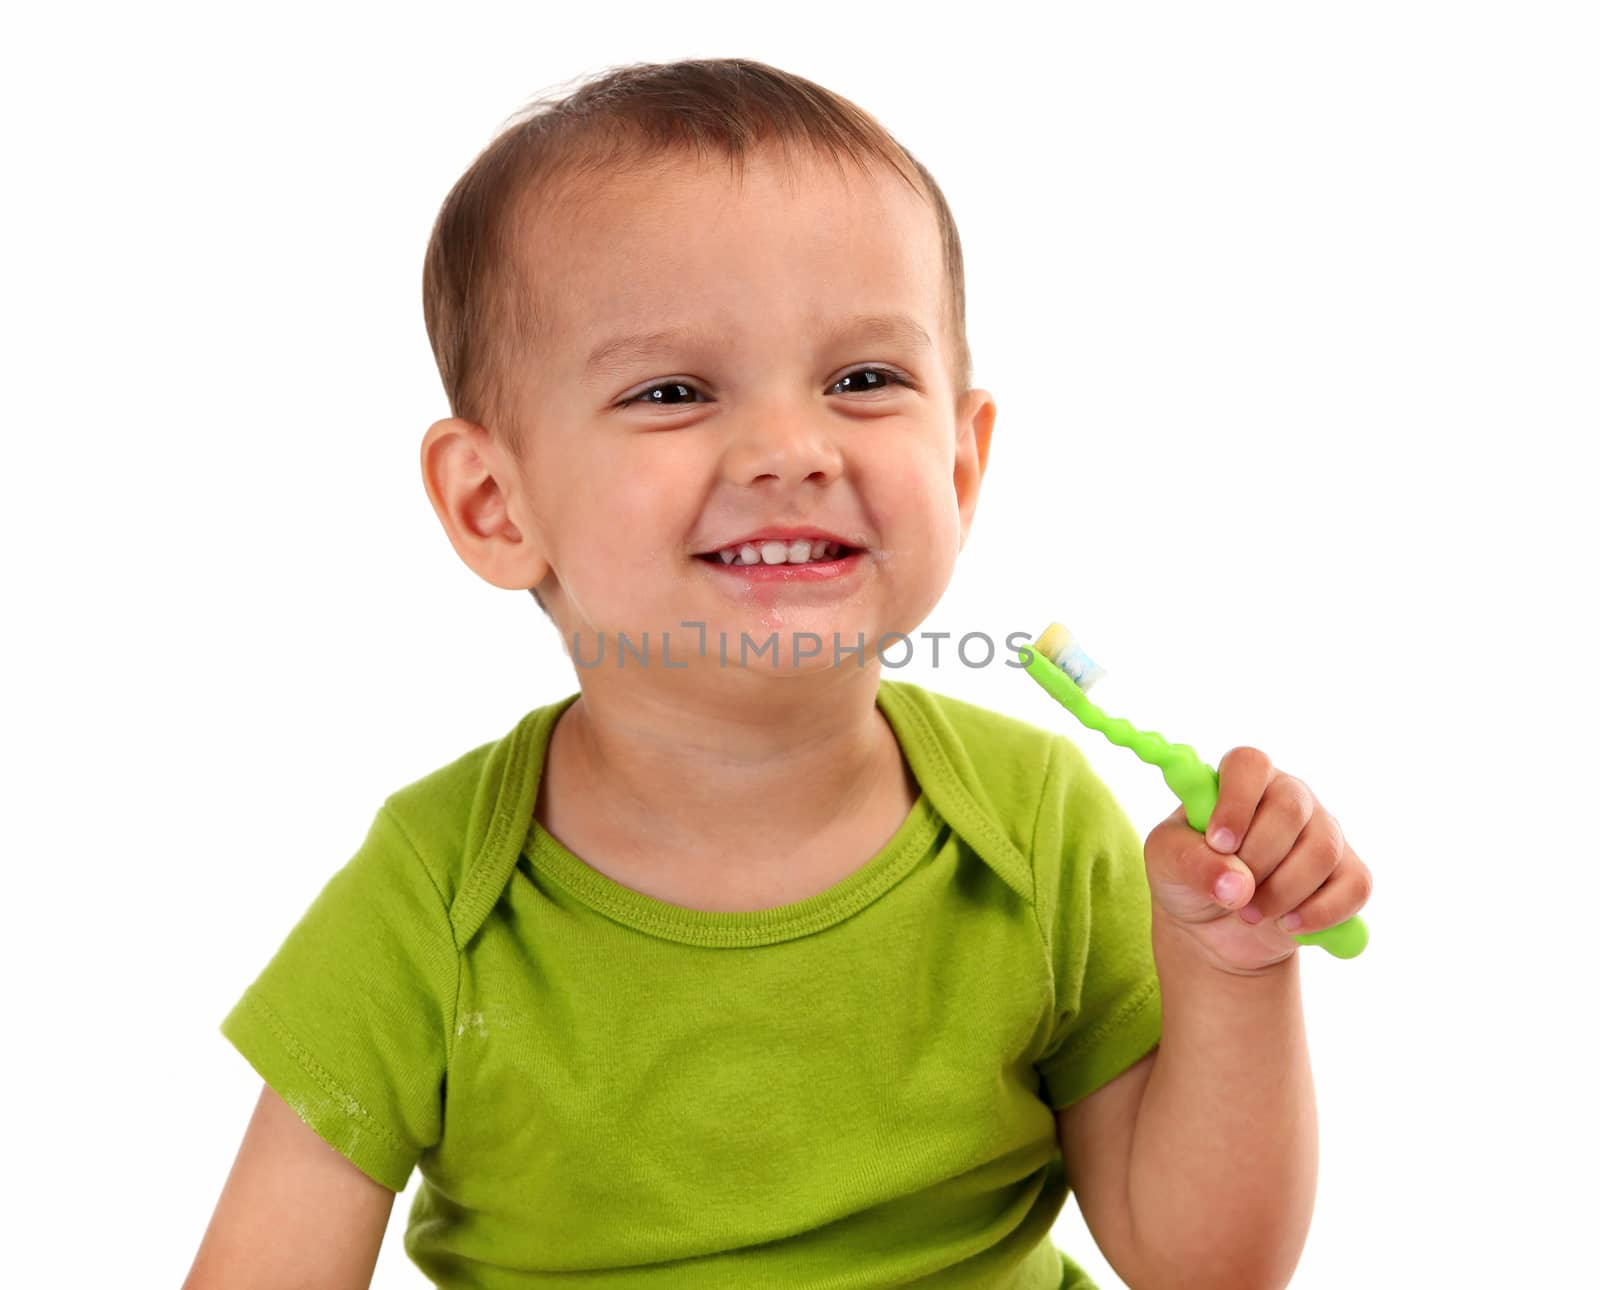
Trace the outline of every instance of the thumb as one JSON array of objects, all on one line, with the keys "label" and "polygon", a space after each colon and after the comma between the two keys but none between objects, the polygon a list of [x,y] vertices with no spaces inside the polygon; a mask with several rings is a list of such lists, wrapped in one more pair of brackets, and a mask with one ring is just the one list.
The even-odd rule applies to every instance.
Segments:
[{"label": "thumb", "polygon": [[1153,829],[1145,842],[1152,883],[1197,916],[1218,905],[1229,910],[1241,908],[1254,896],[1255,878],[1246,864],[1236,855],[1214,850],[1204,835],[1190,826],[1181,805]]},{"label": "thumb", "polygon": [[1210,851],[1211,863],[1205,868],[1208,875],[1206,888],[1217,903],[1231,910],[1241,908],[1254,896],[1255,882],[1252,872],[1236,855],[1222,855]]}]

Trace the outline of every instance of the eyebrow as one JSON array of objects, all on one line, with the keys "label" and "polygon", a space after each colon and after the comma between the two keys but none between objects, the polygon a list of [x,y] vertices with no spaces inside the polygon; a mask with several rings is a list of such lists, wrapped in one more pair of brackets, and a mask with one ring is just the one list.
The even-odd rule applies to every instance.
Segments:
[{"label": "eyebrow", "polygon": [[[702,326],[689,325],[615,337],[601,343],[590,352],[584,368],[586,375],[615,375],[631,363],[652,353],[675,346],[688,347],[698,344],[709,345],[713,334]],[[825,332],[822,339],[829,343],[855,338],[917,350],[933,349],[933,342],[925,328],[910,316],[902,313],[852,316]]]}]

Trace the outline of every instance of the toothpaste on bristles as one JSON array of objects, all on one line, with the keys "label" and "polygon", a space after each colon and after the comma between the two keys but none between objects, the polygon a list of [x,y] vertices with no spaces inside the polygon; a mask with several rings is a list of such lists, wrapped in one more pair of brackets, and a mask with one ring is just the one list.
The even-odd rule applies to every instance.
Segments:
[{"label": "toothpaste on bristles", "polygon": [[1051,622],[1039,636],[1033,647],[1065,673],[1084,691],[1088,691],[1095,682],[1106,674],[1086,653],[1068,628],[1057,622]]}]

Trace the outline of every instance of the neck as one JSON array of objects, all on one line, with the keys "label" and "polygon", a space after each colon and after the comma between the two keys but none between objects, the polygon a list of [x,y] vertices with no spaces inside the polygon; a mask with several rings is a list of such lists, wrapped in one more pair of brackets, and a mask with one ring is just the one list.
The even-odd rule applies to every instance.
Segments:
[{"label": "neck", "polygon": [[559,791],[583,792],[589,818],[602,818],[613,845],[748,864],[792,855],[892,789],[896,802],[904,792],[903,765],[893,732],[875,705],[880,669],[873,663],[786,677],[744,671],[694,674],[692,668],[674,677],[587,674],[580,697],[564,712],[552,735],[547,770],[560,760]]}]

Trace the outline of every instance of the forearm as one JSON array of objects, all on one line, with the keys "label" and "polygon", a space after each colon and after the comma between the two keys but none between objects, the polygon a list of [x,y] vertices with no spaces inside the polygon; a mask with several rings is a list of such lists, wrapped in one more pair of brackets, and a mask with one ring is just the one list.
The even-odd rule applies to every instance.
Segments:
[{"label": "forearm", "polygon": [[1129,1171],[1130,1224],[1141,1280],[1134,1289],[1225,1287],[1231,1290],[1275,1290],[1288,1285],[1310,1229],[1317,1173],[1316,1107],[1300,997],[1299,953],[1253,977],[1232,974],[1219,967],[1157,910],[1151,932],[1162,995],[1162,1037],[1131,1136]]}]

